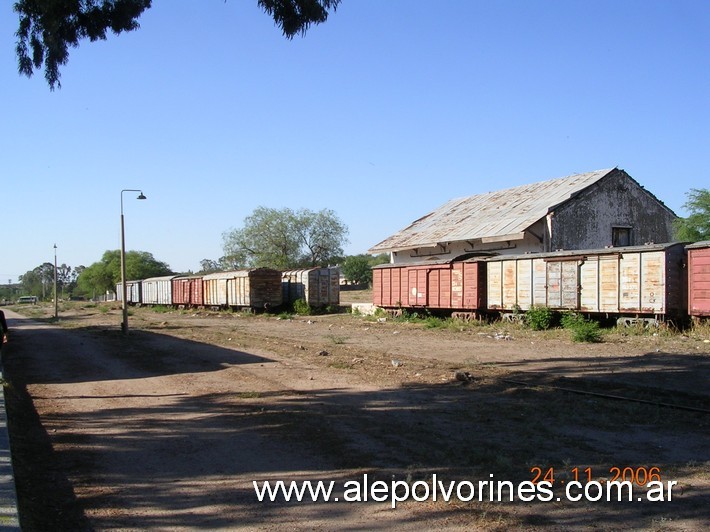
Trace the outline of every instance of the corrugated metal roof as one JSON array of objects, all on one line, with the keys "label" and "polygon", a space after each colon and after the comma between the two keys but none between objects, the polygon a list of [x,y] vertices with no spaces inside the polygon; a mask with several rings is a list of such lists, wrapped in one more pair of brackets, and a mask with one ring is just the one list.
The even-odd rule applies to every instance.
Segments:
[{"label": "corrugated metal roof", "polygon": [[546,215],[552,209],[593,184],[615,169],[605,169],[592,172],[575,175],[452,200],[371,248],[368,253],[377,253],[422,247],[433,247],[441,243],[510,236],[511,239],[522,238],[521,233]]}]

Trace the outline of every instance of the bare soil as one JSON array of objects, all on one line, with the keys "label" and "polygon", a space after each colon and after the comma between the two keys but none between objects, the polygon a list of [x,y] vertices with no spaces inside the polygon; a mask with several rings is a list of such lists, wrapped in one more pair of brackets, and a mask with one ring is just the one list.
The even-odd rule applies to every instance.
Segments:
[{"label": "bare soil", "polygon": [[[10,311],[10,342],[4,352],[7,402],[22,526],[24,530],[185,529],[347,530],[408,529],[653,529],[701,530],[710,527],[710,338],[705,327],[683,333],[609,332],[600,344],[573,344],[566,331],[533,332],[512,324],[461,324],[429,330],[422,324],[338,314],[296,317],[187,310],[131,309],[129,336],[120,334],[120,309],[111,305],[76,304],[61,309],[59,323],[51,323],[51,308],[22,308],[32,321]],[[677,481],[671,502],[530,502],[406,501],[392,510],[388,502],[258,502],[251,481],[334,480],[339,496],[348,480],[430,481],[433,474],[445,481],[532,480],[537,468],[555,470],[555,495],[560,496],[575,473],[590,467],[594,480],[612,479],[612,467],[642,471],[657,467],[663,481]]]}]

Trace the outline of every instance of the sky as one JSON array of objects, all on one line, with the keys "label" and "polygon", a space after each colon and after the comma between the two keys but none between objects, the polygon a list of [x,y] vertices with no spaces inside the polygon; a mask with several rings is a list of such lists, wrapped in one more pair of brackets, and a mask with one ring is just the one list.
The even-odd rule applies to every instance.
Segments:
[{"label": "sky", "polygon": [[[0,2],[0,218],[3,224],[0,257],[0,283],[5,284],[43,263],[56,261],[74,267],[98,262],[106,249],[120,249],[120,209],[123,201],[127,250],[148,251],[177,272],[199,271],[201,260],[222,257],[222,233],[240,227],[256,207],[333,210],[349,229],[345,254],[359,254],[451,199],[599,169],[620,167],[682,217],[689,189],[710,187],[710,2],[703,0],[440,0],[345,0],[326,22],[289,41],[253,0],[158,0],[139,18],[140,30],[74,48],[61,72],[61,88],[51,92],[40,70],[31,78],[18,75],[15,48],[18,19],[9,1]],[[124,188],[142,190],[148,200],[140,201]]]}]

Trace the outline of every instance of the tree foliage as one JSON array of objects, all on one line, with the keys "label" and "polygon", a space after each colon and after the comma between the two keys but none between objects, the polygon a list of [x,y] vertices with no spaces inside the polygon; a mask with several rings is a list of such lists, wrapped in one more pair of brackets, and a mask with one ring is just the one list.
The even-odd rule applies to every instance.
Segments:
[{"label": "tree foliage", "polygon": [[688,217],[684,218],[678,218],[674,226],[677,240],[682,241],[694,242],[704,240],[710,240],[710,190],[706,189],[692,189],[687,194],[687,200],[683,207],[690,213]]},{"label": "tree foliage", "polygon": [[[120,282],[121,277],[120,264],[120,250],[109,250],[104,253],[101,260],[83,269],[77,280],[79,288],[86,294],[95,295],[115,290],[116,284]],[[168,265],[155,259],[151,253],[140,251],[127,251],[126,256],[126,274],[127,280],[145,279],[151,277],[169,275],[172,271]]]},{"label": "tree foliage", "polygon": [[[21,286],[23,295],[33,295],[43,299],[53,298],[55,268],[53,263],[46,262],[27,272],[19,277],[18,281]],[[77,272],[69,266],[65,264],[57,265],[57,288],[60,294],[65,293],[72,290],[76,280]]]},{"label": "tree foliage", "polygon": [[325,266],[343,253],[342,247],[345,243],[348,230],[332,210],[326,209],[316,212],[305,209],[296,211],[286,208],[280,210],[263,207],[259,207],[245,219],[243,228],[228,231],[223,234],[223,246],[225,255],[220,262],[233,268],[258,267],[267,267],[283,270],[304,267]]},{"label": "tree foliage", "polygon": [[[44,67],[45,77],[51,89],[61,87],[59,67],[68,63],[69,47],[78,47],[79,41],[87,38],[91,41],[105,40],[108,29],[117,35],[125,31],[133,31],[140,27],[137,20],[143,12],[151,7],[152,0],[19,0],[14,3],[14,10],[19,16],[16,49],[19,73],[32,77],[35,69]],[[311,25],[325,22],[330,10],[335,11],[341,0],[258,0],[258,5],[272,18],[288,39],[299,33],[303,35]]]},{"label": "tree foliage", "polygon": [[372,256],[365,254],[353,255],[345,258],[341,265],[341,270],[346,280],[352,283],[359,284],[372,283],[372,267],[381,264],[389,262],[389,255],[385,253],[380,255]]}]

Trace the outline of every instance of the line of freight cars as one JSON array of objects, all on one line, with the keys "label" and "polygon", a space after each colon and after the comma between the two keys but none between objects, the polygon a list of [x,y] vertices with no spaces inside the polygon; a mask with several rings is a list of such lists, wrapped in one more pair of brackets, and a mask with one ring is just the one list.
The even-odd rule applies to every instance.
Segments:
[{"label": "line of freight cars", "polygon": [[654,244],[640,246],[482,257],[461,257],[452,260],[403,264],[386,264],[373,268],[373,304],[395,312],[399,309],[425,309],[467,319],[495,315],[509,316],[536,306],[573,311],[600,318],[613,317],[626,324],[639,320],[651,323],[668,320],[684,320],[689,316],[697,318],[710,316],[710,241],[686,246],[682,243]]},{"label": "line of freight cars", "polygon": [[[189,276],[164,276],[126,282],[127,302],[132,305],[162,305],[187,308],[204,307],[210,308],[257,309],[274,309],[299,299],[303,300],[313,307],[321,307],[339,304],[340,280],[340,270],[336,267],[293,270],[283,272],[266,268],[250,269]],[[116,290],[118,300],[122,299],[121,283],[117,283]]]}]

